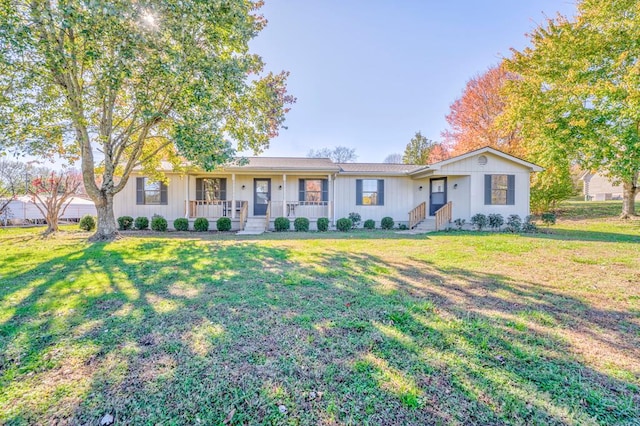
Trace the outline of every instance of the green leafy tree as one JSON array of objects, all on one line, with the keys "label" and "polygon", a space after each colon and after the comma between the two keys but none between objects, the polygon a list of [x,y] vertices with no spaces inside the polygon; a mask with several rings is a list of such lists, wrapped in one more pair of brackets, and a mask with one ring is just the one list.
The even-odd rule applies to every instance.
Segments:
[{"label": "green leafy tree", "polygon": [[419,130],[406,146],[402,158],[403,163],[408,164],[428,164],[431,152],[437,144],[433,141],[428,139],[422,135]]},{"label": "green leafy tree", "polygon": [[94,0],[90,2],[75,0],[59,2],[0,0],[0,149],[11,149],[34,155],[60,154],[69,159],[81,158],[85,190],[97,206],[98,224],[94,239],[111,239],[118,233],[113,212],[113,196],[124,188],[133,169],[142,166],[150,175],[160,178],[157,171],[161,159],[170,160],[178,169],[184,158],[208,171],[234,157],[235,149],[260,152],[282,127],[287,106],[295,100],[286,93],[286,73],[264,75],[262,58],[248,52],[248,43],[265,26],[266,20],[257,12],[262,1],[236,0],[213,2],[193,0],[160,0],[144,2]]},{"label": "green leafy tree", "polygon": [[640,49],[640,11],[636,0],[583,0],[578,5],[578,13],[573,21],[561,16],[549,20],[530,35],[532,46],[521,51],[513,51],[513,58],[506,61],[506,68],[521,77],[506,84],[509,97],[509,120],[519,125],[525,139],[541,152],[550,157],[562,160],[562,173],[569,173],[569,161],[575,161],[585,170],[600,170],[614,182],[622,183],[624,191],[622,217],[635,215],[635,197],[639,190],[638,181],[640,169]]}]

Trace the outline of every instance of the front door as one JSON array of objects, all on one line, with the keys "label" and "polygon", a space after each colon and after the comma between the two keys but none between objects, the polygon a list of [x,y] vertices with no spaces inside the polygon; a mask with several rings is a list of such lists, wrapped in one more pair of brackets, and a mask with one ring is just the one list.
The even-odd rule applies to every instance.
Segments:
[{"label": "front door", "polygon": [[434,216],[436,211],[443,207],[447,202],[446,182],[446,178],[439,178],[435,179],[430,179],[430,192],[429,215]]},{"label": "front door", "polygon": [[254,179],[254,216],[266,216],[267,206],[269,201],[271,197],[270,190],[271,192],[271,179],[259,179]]}]

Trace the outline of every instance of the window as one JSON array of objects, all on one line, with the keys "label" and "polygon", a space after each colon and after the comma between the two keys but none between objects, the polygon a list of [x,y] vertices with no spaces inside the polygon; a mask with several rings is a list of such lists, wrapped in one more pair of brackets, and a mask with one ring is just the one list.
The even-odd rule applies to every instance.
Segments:
[{"label": "window", "polygon": [[356,179],[356,205],[384,205],[384,180],[372,179]]},{"label": "window", "polygon": [[485,175],[485,205],[515,205],[515,175],[505,175],[501,174],[499,175]]},{"label": "window", "polygon": [[168,205],[167,192],[167,186],[163,183],[158,181],[154,181],[146,177],[138,177],[136,180],[136,187],[137,191],[136,204],[149,205]]},{"label": "window", "polygon": [[208,201],[219,200],[226,200],[226,178],[196,178],[196,200],[204,200]]},{"label": "window", "polygon": [[299,179],[299,201],[304,202],[319,202],[328,201],[328,179]]}]

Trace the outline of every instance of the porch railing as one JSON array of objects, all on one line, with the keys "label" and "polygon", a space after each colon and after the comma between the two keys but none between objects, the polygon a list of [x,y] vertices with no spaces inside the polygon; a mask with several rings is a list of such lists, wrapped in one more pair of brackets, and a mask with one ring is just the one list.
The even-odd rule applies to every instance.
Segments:
[{"label": "porch railing", "polygon": [[271,209],[271,201],[268,201],[267,204],[266,212],[265,216],[265,230],[269,230],[270,219]]},{"label": "porch railing", "polygon": [[[231,217],[233,216],[233,201],[229,200],[188,200],[188,218],[204,217],[208,218]],[[248,204],[247,201],[236,200],[235,208],[237,213],[241,210],[243,204]]]},{"label": "porch railing", "polygon": [[274,216],[280,216],[284,214],[284,217],[290,218],[303,217],[311,219],[316,219],[322,217],[328,217],[330,209],[330,201],[271,201],[271,211]]},{"label": "porch railing", "polygon": [[449,201],[435,213],[435,227],[436,231],[438,231],[445,228],[447,224],[451,223],[452,219],[452,203],[453,202]]},{"label": "porch railing", "polygon": [[413,229],[415,226],[426,218],[426,202],[422,202],[412,210],[409,213],[409,229]]},{"label": "porch railing", "polygon": [[240,230],[244,230],[246,223],[246,222],[248,215],[248,201],[241,201],[240,204],[240,212],[239,217],[240,225],[239,223],[240,229]]}]

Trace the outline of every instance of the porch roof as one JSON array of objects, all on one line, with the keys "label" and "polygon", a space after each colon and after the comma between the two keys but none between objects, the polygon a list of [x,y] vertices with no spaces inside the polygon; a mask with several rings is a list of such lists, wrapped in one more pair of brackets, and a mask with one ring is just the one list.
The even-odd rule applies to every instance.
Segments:
[{"label": "porch roof", "polygon": [[308,172],[317,172],[336,173],[340,171],[340,167],[327,158],[314,158],[292,157],[247,157],[245,164],[231,164],[220,167],[218,170],[236,171],[268,171],[281,172],[285,171]]}]

